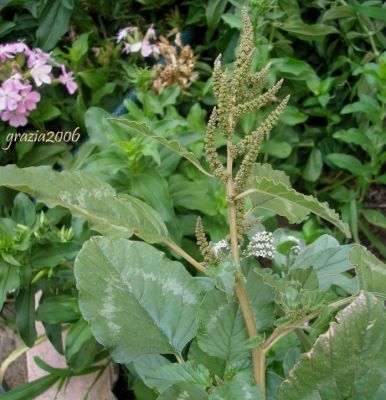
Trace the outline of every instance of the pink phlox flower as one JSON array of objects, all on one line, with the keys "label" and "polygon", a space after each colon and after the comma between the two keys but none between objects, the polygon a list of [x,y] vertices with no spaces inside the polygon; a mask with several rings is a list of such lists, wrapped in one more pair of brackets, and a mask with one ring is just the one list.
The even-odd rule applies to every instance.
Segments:
[{"label": "pink phlox flower", "polygon": [[46,53],[39,48],[34,48],[36,49],[30,50],[29,49],[24,53],[26,54],[28,58],[27,63],[28,68],[33,68],[34,65],[38,63],[41,64],[45,64],[48,62],[52,63],[52,60],[50,54]]},{"label": "pink phlox flower", "polygon": [[4,45],[0,45],[0,62],[4,62],[7,58],[9,59],[14,57],[14,53],[12,52],[12,48],[7,44],[2,44]]},{"label": "pink phlox flower", "polygon": [[147,57],[152,54],[155,50],[155,46],[151,44],[148,40],[143,40],[145,41],[134,43],[135,44],[125,43],[125,45],[123,51],[125,53],[135,53],[141,51],[141,55],[144,57]]},{"label": "pink phlox flower", "polygon": [[144,37],[144,40],[155,39],[156,39],[156,32],[153,26],[152,24],[150,28],[149,27]]},{"label": "pink phlox flower", "polygon": [[153,47],[148,40],[144,40],[142,43],[141,51],[141,55],[144,57],[147,57],[151,55],[153,51]]},{"label": "pink phlox flower", "polygon": [[40,94],[36,91],[33,91],[31,85],[25,85],[23,89],[19,92],[21,97],[17,106],[17,111],[21,114],[25,114],[30,112],[28,111],[31,111],[36,108],[37,103],[39,102],[41,98]]},{"label": "pink phlox flower", "polygon": [[19,101],[21,97],[17,88],[16,90],[15,87],[14,82],[8,79],[7,81],[3,82],[2,86],[0,88],[0,110],[10,110],[8,111],[16,110]]},{"label": "pink phlox flower", "polygon": [[20,53],[24,53],[29,50],[28,46],[23,42],[22,41],[18,41],[18,42],[11,44],[10,43],[11,49],[11,51],[15,54]]},{"label": "pink phlox flower", "polygon": [[43,85],[44,84],[48,84],[52,82],[52,78],[51,74],[52,66],[46,64],[41,62],[42,61],[36,61],[30,71],[30,73],[35,82],[35,84],[39,87]]},{"label": "pink phlox flower", "polygon": [[75,81],[74,82],[73,71],[67,72],[64,65],[61,65],[62,74],[58,78],[61,83],[66,86],[67,89],[70,94],[73,94],[77,89],[77,85]]},{"label": "pink phlox flower", "polygon": [[131,26],[124,28],[118,31],[117,39],[117,43],[119,43],[124,40],[129,33],[134,33],[137,29],[137,27]]},{"label": "pink phlox flower", "polygon": [[20,113],[16,110],[5,110],[0,114],[0,118],[4,121],[8,121],[9,124],[14,127],[23,126],[25,126],[28,122],[27,118],[25,113]]},{"label": "pink phlox flower", "polygon": [[22,81],[23,77],[21,73],[17,72],[16,72],[4,81],[2,87],[7,90],[16,92],[20,90],[25,86],[23,82]]}]

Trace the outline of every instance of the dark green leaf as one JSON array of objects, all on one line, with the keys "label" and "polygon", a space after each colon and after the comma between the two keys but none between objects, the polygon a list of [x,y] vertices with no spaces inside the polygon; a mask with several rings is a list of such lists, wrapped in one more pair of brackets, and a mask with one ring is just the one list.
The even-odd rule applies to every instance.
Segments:
[{"label": "dark green leaf", "polygon": [[69,55],[70,59],[75,63],[80,61],[83,56],[87,53],[88,49],[88,41],[89,33],[85,33],[81,35],[80,35],[78,39],[74,42],[70,50]]},{"label": "dark green leaf", "polygon": [[326,22],[332,20],[344,18],[355,17],[355,10],[353,6],[347,5],[337,6],[332,3],[332,7],[323,14],[323,22]]},{"label": "dark green leaf", "polygon": [[79,371],[92,364],[97,353],[101,350],[102,346],[98,343],[96,341],[86,321],[82,318],[75,323],[71,325],[65,340],[65,356],[68,365],[76,371]]},{"label": "dark green leaf", "polygon": [[14,389],[4,394],[2,394],[1,399],[4,400],[22,400],[33,399],[46,391],[52,386],[59,380],[59,376],[50,374],[42,377],[34,381],[21,385]]},{"label": "dark green leaf", "polygon": [[36,32],[36,35],[39,47],[46,51],[50,50],[54,47],[61,37],[63,35],[67,32],[71,15],[73,10],[74,4],[72,0],[65,1],[57,0],[49,0],[41,14],[41,17],[39,21],[39,26]]},{"label": "dark green leaf", "polygon": [[209,0],[206,6],[206,21],[208,26],[208,30],[207,39],[211,39],[210,38],[216,27],[221,19],[221,18],[224,13],[225,8],[228,2],[228,0]]},{"label": "dark green leaf", "polygon": [[72,322],[78,320],[80,316],[78,305],[78,301],[76,297],[65,295],[59,295],[57,296],[44,298],[40,303],[39,307],[37,311],[37,320],[52,324]]},{"label": "dark green leaf", "polygon": [[340,168],[344,169],[357,176],[361,176],[369,174],[369,168],[365,165],[360,162],[357,158],[348,154],[340,153],[331,153],[326,156],[327,160],[331,162],[336,166]]},{"label": "dark green leaf", "polygon": [[14,203],[14,207],[12,211],[12,218],[16,223],[21,224],[27,226],[31,226],[35,223],[36,215],[35,207],[31,200],[30,200],[28,196],[23,193],[19,193],[15,198]]},{"label": "dark green leaf", "polygon": [[290,20],[290,21],[280,25],[280,29],[282,29],[286,31],[294,36],[304,40],[323,40],[326,35],[340,33],[337,29],[331,26],[319,24],[310,25],[306,24],[300,20]]},{"label": "dark green leaf", "polygon": [[375,226],[377,226],[381,228],[386,229],[386,216],[381,213],[380,211],[371,209],[362,209],[361,212],[369,223]]},{"label": "dark green leaf", "polygon": [[18,291],[15,301],[16,317],[16,324],[21,337],[27,346],[32,347],[37,337],[37,333],[35,327],[35,292],[32,286],[28,286],[27,288],[23,288]]},{"label": "dark green leaf", "polygon": [[61,261],[74,259],[79,251],[81,246],[77,243],[71,242],[57,242],[51,241],[41,245],[35,246],[30,260],[32,268],[52,268],[57,266]]},{"label": "dark green leaf", "polygon": [[303,173],[303,178],[308,181],[315,182],[320,176],[322,172],[323,164],[322,154],[320,150],[314,147],[311,152],[310,154]]},{"label": "dark green leaf", "polygon": [[370,18],[386,21],[386,9],[383,7],[378,7],[359,5],[355,5],[354,7],[357,12]]}]

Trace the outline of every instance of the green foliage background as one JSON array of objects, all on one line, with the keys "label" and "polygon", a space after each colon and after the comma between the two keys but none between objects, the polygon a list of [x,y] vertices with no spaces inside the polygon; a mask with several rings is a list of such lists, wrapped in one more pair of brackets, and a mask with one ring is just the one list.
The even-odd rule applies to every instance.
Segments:
[{"label": "green foliage background", "polygon": [[[287,173],[294,188],[327,202],[341,214],[350,227],[355,242],[366,244],[381,258],[385,260],[386,138],[385,118],[386,114],[386,9],[381,1],[343,1],[193,0],[180,1],[158,0],[63,1],[57,0],[7,0],[0,3],[0,38],[3,43],[21,40],[48,51],[74,71],[79,89],[73,97],[58,87],[47,88],[25,131],[72,131],[79,125],[83,137],[75,145],[18,143],[7,151],[0,150],[0,165],[14,163],[21,167],[52,165],[58,170],[92,172],[99,186],[106,185],[121,196],[106,209],[101,204],[96,219],[87,224],[79,212],[73,219],[69,212],[59,207],[49,209],[12,190],[0,188],[1,305],[6,299],[4,293],[17,288],[16,317],[6,322],[16,327],[27,346],[36,340],[35,318],[44,322],[47,335],[58,351],[66,356],[69,370],[62,373],[63,381],[74,374],[87,373],[95,361],[107,355],[95,340],[80,313],[73,269],[74,260],[84,242],[90,238],[93,229],[120,236],[139,229],[132,220],[104,225],[103,217],[121,210],[120,199],[141,199],[158,211],[163,221],[153,218],[161,233],[167,228],[173,240],[195,257],[200,258],[194,239],[194,226],[197,215],[201,214],[210,239],[217,242],[228,233],[224,188],[187,162],[208,169],[203,158],[203,140],[207,119],[215,101],[212,91],[211,70],[215,57],[221,52],[223,65],[231,69],[242,28],[240,14],[242,6],[247,5],[255,32],[256,55],[253,64],[255,72],[271,62],[270,84],[280,78],[286,79],[280,96],[291,94],[290,102],[279,123],[264,142],[259,160]],[[191,46],[198,59],[199,79],[183,92],[178,86],[169,86],[158,96],[151,88],[154,62],[135,55],[123,57],[115,43],[118,29],[134,24],[144,30],[153,22],[157,34],[165,35],[174,28],[183,33],[183,40]],[[334,252],[339,243],[322,235],[332,233],[343,245],[347,241],[341,232],[313,215],[293,235],[310,247],[316,261],[322,252]],[[214,363],[219,375],[224,372],[223,353],[206,336],[203,326],[198,338],[211,355],[206,360],[196,342],[191,348],[188,360],[199,360],[211,370]],[[271,361],[275,370],[285,377],[300,356],[298,349],[285,354],[279,348]],[[348,264],[349,247],[341,246],[339,250],[341,271],[348,271],[362,256],[369,265],[379,265],[371,257],[352,253]],[[278,228],[293,229],[270,210],[266,210],[262,222],[270,231]],[[263,120],[264,114],[252,113],[237,128],[240,136],[257,126]],[[358,274],[362,289],[378,291],[376,280],[365,267]],[[113,119],[119,115],[138,122],[146,122],[154,134],[139,131],[134,125],[128,128]],[[217,399],[249,382],[245,376],[237,375],[228,388],[218,390]],[[188,372],[204,387],[210,379],[207,369],[198,371],[188,364]],[[174,142],[173,147],[185,146],[190,153],[182,156],[161,145],[166,140]],[[16,130],[0,121],[0,142],[4,147],[8,134]],[[37,197],[55,207],[68,205],[52,201],[53,191],[48,190]],[[55,374],[35,384],[36,393],[59,379]],[[70,324],[70,333],[64,345],[60,339],[61,324]],[[42,303],[34,314],[34,292],[43,290]],[[233,303],[227,311],[237,324],[240,312]],[[132,386],[137,393],[147,393],[142,383],[134,379]],[[280,396],[299,396],[295,389],[283,387]],[[332,278],[346,289],[353,287],[339,275]],[[173,398],[177,389],[163,387],[165,398]],[[132,376],[141,376],[140,364],[129,367]],[[224,141],[219,139],[216,145],[224,157]],[[323,320],[313,336],[327,329]],[[269,378],[273,388],[278,377],[272,373]],[[8,186],[19,188],[27,184],[14,182]],[[152,359],[157,367],[166,362]],[[206,301],[217,304],[214,295]],[[380,313],[376,306],[368,312]],[[262,277],[255,278],[260,286]],[[50,373],[50,367],[40,364]],[[267,304],[272,300],[269,292]]]}]

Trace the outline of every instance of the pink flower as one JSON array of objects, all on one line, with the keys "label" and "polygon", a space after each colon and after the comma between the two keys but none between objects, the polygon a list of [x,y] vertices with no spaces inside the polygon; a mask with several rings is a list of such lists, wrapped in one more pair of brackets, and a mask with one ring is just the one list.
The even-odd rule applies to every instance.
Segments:
[{"label": "pink flower", "polygon": [[6,45],[0,45],[0,62],[2,62],[6,59],[9,58],[13,58],[14,56],[14,55],[11,50],[11,49],[8,45],[4,44]]},{"label": "pink flower", "polygon": [[14,127],[23,126],[25,126],[28,122],[27,117],[26,119],[26,114],[22,113],[20,113],[16,110],[4,110],[0,115],[1,119],[4,121],[8,121],[9,124]]},{"label": "pink flower", "polygon": [[134,53],[140,51],[141,51],[141,55],[144,57],[147,57],[153,53],[154,49],[153,47],[148,40],[144,40],[143,42],[138,42],[133,44],[125,43],[124,47],[123,52],[128,53]]},{"label": "pink flower", "polygon": [[28,68],[32,68],[36,63],[45,64],[48,62],[46,61],[51,61],[50,55],[49,54],[44,52],[40,49],[38,48],[32,49],[34,50],[27,49],[25,52],[28,58],[27,64]]},{"label": "pink flower", "polygon": [[0,111],[5,110],[16,110],[19,101],[21,97],[18,92],[18,90],[15,90],[11,83],[10,84],[9,80],[5,81],[0,89]]},{"label": "pink flower", "polygon": [[46,64],[41,62],[42,61],[37,61],[33,66],[31,70],[30,69],[30,73],[35,82],[35,84],[39,87],[44,84],[48,84],[52,82],[52,78],[50,73],[52,69],[52,66]]},{"label": "pink flower", "polygon": [[66,86],[67,89],[70,94],[73,94],[77,89],[77,85],[75,81],[74,82],[73,71],[67,72],[64,65],[61,65],[62,74],[58,78],[61,83]]},{"label": "pink flower", "polygon": [[35,91],[32,91],[32,86],[30,85],[25,85],[25,87],[21,90],[20,95],[21,97],[17,106],[17,112],[21,114],[25,114],[32,110],[36,108],[37,103],[40,101],[41,97],[39,93]]},{"label": "pink flower", "polygon": [[155,30],[152,25],[147,31],[144,38],[145,40],[152,39],[156,39],[156,34]]},{"label": "pink flower", "polygon": [[136,27],[132,26],[124,28],[120,30],[119,31],[117,37],[117,43],[119,43],[126,38],[126,35],[130,33],[134,33],[137,29]]},{"label": "pink flower", "polygon": [[153,51],[153,47],[148,40],[144,40],[142,43],[141,51],[141,55],[144,57],[147,57],[151,55]]},{"label": "pink flower", "polygon": [[12,91],[18,91],[23,88],[24,88],[25,85],[21,82],[23,78],[23,77],[19,72],[15,73],[10,77],[6,80],[4,81],[2,87],[7,90]]},{"label": "pink flower", "polygon": [[14,54],[19,53],[23,53],[27,51],[29,49],[27,45],[24,43],[20,41],[12,44],[9,44],[11,50]]}]

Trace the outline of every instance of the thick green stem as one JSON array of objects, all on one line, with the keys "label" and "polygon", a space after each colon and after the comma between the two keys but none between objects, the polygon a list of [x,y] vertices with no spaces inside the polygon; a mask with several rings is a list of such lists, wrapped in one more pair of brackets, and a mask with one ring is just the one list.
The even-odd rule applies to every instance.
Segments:
[{"label": "thick green stem", "polygon": [[[231,142],[228,138],[227,149],[227,195],[229,216],[230,234],[232,257],[235,262],[239,264],[240,260],[237,233],[237,220],[236,209],[234,201],[234,194],[233,177],[232,173],[233,169],[233,160],[231,152]],[[235,290],[245,322],[249,338],[256,337],[258,334],[255,319],[249,302],[247,290],[241,272],[237,272],[235,275]],[[263,393],[265,393],[265,355],[261,348],[253,348],[251,351],[252,358],[253,374],[255,382],[259,385]]]}]

